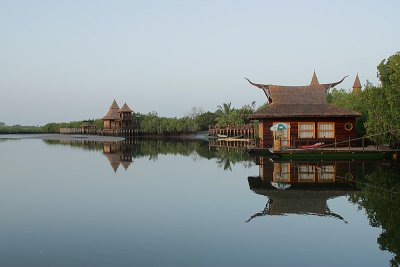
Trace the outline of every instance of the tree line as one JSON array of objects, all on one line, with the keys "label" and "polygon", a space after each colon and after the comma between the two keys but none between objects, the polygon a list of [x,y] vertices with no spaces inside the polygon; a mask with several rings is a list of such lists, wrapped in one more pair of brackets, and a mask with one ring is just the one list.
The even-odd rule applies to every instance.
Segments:
[{"label": "tree line", "polygon": [[[364,90],[356,92],[348,92],[342,89],[333,89],[328,93],[327,98],[328,102],[342,107],[360,112],[362,116],[356,120],[356,130],[358,136],[366,136],[372,141],[379,144],[389,144],[393,145],[400,144],[400,52],[398,52],[388,58],[381,61],[377,68],[377,74],[380,81],[380,85],[374,85],[367,81]],[[224,103],[218,106],[215,111],[204,111],[198,107],[193,107],[191,111],[183,117],[179,118],[175,117],[171,118],[159,116],[156,112],[151,112],[147,114],[143,114],[137,113],[132,115],[134,120],[139,126],[141,133],[145,135],[171,135],[190,134],[209,129],[209,127],[224,127],[228,125],[237,125],[249,123],[248,118],[251,113],[266,106],[265,104],[257,108],[254,101],[250,104],[245,105],[240,108],[234,108],[231,103]],[[49,123],[43,126],[24,126],[18,125],[8,126],[0,121],[0,133],[59,133],[60,128],[79,128],[83,121],[71,121],[73,122]],[[91,121],[96,125],[98,129],[102,129],[103,124],[101,119],[96,119]]]},{"label": "tree line", "polygon": [[357,111],[361,113],[361,117],[357,119],[356,124],[357,135],[368,137],[372,141],[378,144],[387,144],[392,145],[400,144],[400,52],[398,52],[388,58],[381,61],[377,68],[377,75],[380,81],[380,85],[374,85],[367,81],[363,91],[350,92],[334,89],[328,94],[327,99],[328,102],[339,106]]},{"label": "tree line", "polygon": [[[197,107],[193,107],[191,111],[181,118],[175,117],[166,117],[160,116],[154,111],[147,114],[133,113],[132,118],[135,124],[138,125],[141,134],[146,135],[173,135],[192,134],[200,131],[204,131],[214,126],[223,127],[230,125],[236,125],[248,123],[248,116],[255,111],[255,102],[253,102],[240,108],[234,108],[231,103],[224,103],[218,106],[215,111],[205,111],[201,108]],[[103,129],[103,123],[101,119],[93,119],[93,120],[62,122],[56,122],[48,123],[42,126],[22,126],[18,125],[8,126],[0,121],[0,133],[59,133],[61,128],[79,128],[83,122],[89,122],[95,125],[99,129]]]}]

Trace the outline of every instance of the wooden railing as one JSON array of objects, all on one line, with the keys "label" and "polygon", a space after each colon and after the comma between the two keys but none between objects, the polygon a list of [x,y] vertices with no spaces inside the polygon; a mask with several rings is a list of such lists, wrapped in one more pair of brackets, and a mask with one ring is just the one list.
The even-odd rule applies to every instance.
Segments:
[{"label": "wooden railing", "polygon": [[247,124],[245,125],[230,125],[226,127],[219,127],[209,128],[208,132],[210,136],[214,136],[223,135],[229,137],[239,137],[247,139],[254,139],[255,137],[255,132],[254,128],[252,124]]},{"label": "wooden railing", "polygon": [[60,134],[91,134],[95,135],[116,136],[137,136],[138,134],[138,129],[95,129],[89,128],[91,129],[83,128],[61,128],[60,130]]}]

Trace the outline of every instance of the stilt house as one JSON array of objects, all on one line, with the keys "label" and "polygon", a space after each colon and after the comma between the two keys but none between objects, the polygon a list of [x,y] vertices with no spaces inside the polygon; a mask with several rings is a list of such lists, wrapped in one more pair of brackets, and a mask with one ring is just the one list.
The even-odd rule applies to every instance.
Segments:
[{"label": "stilt house", "polygon": [[341,83],[344,79],[334,83],[320,84],[314,71],[310,85],[298,86],[287,86],[267,84],[260,84],[254,83],[247,79],[249,83],[263,90],[269,103],[267,107],[250,115],[250,119],[259,121],[259,132],[260,145],[263,147],[272,147],[274,143],[275,132],[270,131],[270,127],[276,123],[281,122],[290,125],[289,129],[284,130],[280,138],[283,146],[289,146],[310,145],[319,142],[324,142],[325,144],[334,143],[344,146],[349,145],[345,141],[356,138],[355,121],[361,114],[355,111],[349,110],[335,106],[326,102],[326,98],[328,90]]}]

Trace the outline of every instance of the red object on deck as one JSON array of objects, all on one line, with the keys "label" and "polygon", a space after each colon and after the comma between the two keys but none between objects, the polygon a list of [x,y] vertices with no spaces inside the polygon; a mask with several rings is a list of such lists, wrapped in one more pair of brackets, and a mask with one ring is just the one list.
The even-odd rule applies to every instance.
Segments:
[{"label": "red object on deck", "polygon": [[323,142],[319,142],[314,144],[313,145],[301,146],[298,148],[304,149],[311,148],[315,148],[319,147],[324,144]]}]

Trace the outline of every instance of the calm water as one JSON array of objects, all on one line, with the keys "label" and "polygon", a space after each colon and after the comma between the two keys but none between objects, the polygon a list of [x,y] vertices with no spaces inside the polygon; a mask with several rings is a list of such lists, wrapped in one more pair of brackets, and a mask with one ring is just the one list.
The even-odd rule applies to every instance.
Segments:
[{"label": "calm water", "polygon": [[400,263],[400,206],[399,195],[400,187],[399,168],[391,162],[279,162],[264,158],[251,158],[239,151],[210,148],[206,142],[141,141],[130,144],[32,140],[34,139],[10,140],[0,139],[0,266],[240,266],[391,266]]}]

